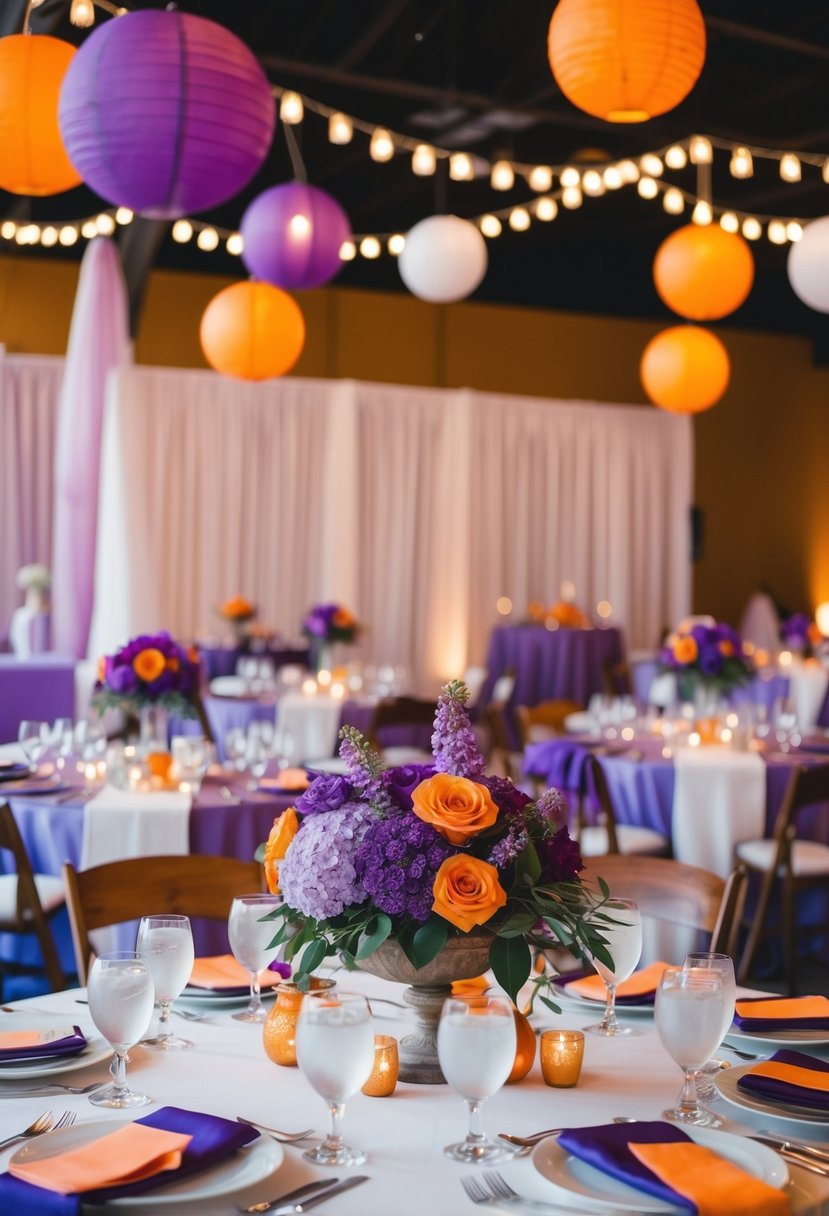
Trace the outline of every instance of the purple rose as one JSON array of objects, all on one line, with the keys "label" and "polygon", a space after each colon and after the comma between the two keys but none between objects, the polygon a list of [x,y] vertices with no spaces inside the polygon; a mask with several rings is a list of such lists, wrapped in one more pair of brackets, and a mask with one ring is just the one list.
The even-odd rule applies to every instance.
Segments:
[{"label": "purple rose", "polygon": [[430,764],[411,764],[385,770],[382,774],[383,787],[388,791],[403,810],[411,810],[413,805],[411,796],[414,789],[423,781],[435,775],[435,766]]},{"label": "purple rose", "polygon": [[125,695],[129,695],[135,692],[137,688],[137,678],[131,666],[112,666],[109,671],[105,680],[113,692]]},{"label": "purple rose", "polygon": [[537,849],[542,869],[540,880],[542,884],[574,881],[579,873],[584,867],[578,843],[570,838],[569,829],[565,826],[558,830],[554,836],[545,838],[537,845]]},{"label": "purple rose", "polygon": [[302,793],[295,803],[297,813],[305,815],[338,810],[351,798],[354,792],[351,783],[344,777],[332,774],[322,774],[313,781],[306,791]]}]

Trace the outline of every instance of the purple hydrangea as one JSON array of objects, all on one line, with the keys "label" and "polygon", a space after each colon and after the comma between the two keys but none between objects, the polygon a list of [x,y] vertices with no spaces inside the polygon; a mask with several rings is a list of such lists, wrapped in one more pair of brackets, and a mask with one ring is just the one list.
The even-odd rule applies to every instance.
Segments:
[{"label": "purple hydrangea", "polygon": [[439,697],[431,742],[437,771],[474,780],[478,780],[484,773],[485,761],[479,750],[476,737],[465,707],[468,692],[461,681],[452,681],[443,688]]},{"label": "purple hydrangea", "polygon": [[362,903],[366,897],[366,890],[357,876],[355,858],[359,846],[374,819],[373,809],[363,803],[349,802],[335,810],[306,817],[279,867],[279,884],[286,904],[307,917],[319,920],[340,915],[347,907]]},{"label": "purple hydrangea", "polygon": [[455,852],[452,846],[430,826],[413,815],[404,814],[373,822],[368,828],[356,852],[356,869],[366,891],[378,908],[392,916],[407,915],[417,922],[425,922],[431,913],[435,875],[443,862]]},{"label": "purple hydrangea", "polygon": [[567,827],[563,826],[552,837],[548,837],[538,842],[537,849],[542,870],[539,882],[543,885],[554,883],[575,881],[579,872],[584,868],[578,842],[571,839]]},{"label": "purple hydrangea", "polygon": [[337,810],[352,798],[354,791],[350,782],[344,777],[332,774],[322,774],[315,779],[296,801],[295,808],[298,813],[305,815]]},{"label": "purple hydrangea", "polygon": [[435,775],[434,765],[428,764],[411,764],[385,770],[382,775],[383,785],[392,797],[396,805],[403,810],[412,810],[412,793],[421,782]]}]

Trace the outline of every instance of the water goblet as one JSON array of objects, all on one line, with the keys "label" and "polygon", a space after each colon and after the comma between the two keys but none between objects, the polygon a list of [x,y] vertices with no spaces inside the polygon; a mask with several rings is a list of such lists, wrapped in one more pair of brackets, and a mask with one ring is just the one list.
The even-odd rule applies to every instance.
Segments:
[{"label": "water goblet", "polygon": [[61,771],[65,769],[74,749],[74,724],[72,718],[57,718],[52,727],[50,739],[50,745],[56,757],[56,769]]},{"label": "water goblet", "polygon": [[240,728],[234,728],[225,733],[224,748],[226,757],[240,773],[244,772],[247,752],[247,738],[244,730]]},{"label": "water goblet", "polygon": [[437,1045],[439,1062],[448,1084],[465,1099],[468,1109],[468,1132],[464,1141],[447,1146],[443,1151],[447,1157],[470,1164],[493,1162],[513,1156],[512,1150],[487,1138],[483,1131],[481,1109],[483,1103],[504,1085],[513,1067],[516,1049],[516,1031],[512,1008],[506,997],[482,997],[464,999],[451,998],[444,1001],[438,1026]]},{"label": "water goblet", "polygon": [[251,777],[247,784],[247,788],[252,791],[256,791],[259,787],[259,783],[266,773],[269,761],[269,753],[268,748],[262,737],[257,733],[251,733],[248,738],[246,757],[246,764]]},{"label": "water goblet", "polygon": [[98,1090],[88,1098],[91,1103],[108,1108],[123,1109],[145,1105],[152,1101],[148,1095],[131,1091],[127,1086],[126,1075],[127,1051],[140,1040],[152,1018],[154,999],[153,979],[146,962],[135,952],[103,953],[96,958],[90,971],[87,991],[90,1015],[96,1027],[113,1048],[115,1055],[111,1068],[114,1084]]},{"label": "water goblet", "polygon": [[345,1145],[341,1134],[346,1100],[356,1094],[367,1081],[374,1065],[375,1051],[373,1024],[367,1000],[362,995],[327,991],[306,994],[301,1007],[296,1030],[296,1051],[298,1067],[314,1089],[328,1104],[331,1122],[330,1131],[321,1144],[306,1151],[303,1157],[317,1164],[341,1166],[362,1164],[367,1154],[361,1149]]},{"label": "water goblet", "polygon": [[28,720],[22,720],[19,725],[18,739],[30,768],[33,773],[37,772],[40,762],[45,755],[49,745],[50,733],[48,724],[42,721]]},{"label": "water goblet", "polygon": [[155,1001],[161,1009],[155,1037],[143,1041],[144,1046],[161,1050],[179,1050],[193,1047],[192,1041],[177,1036],[171,1031],[170,1014],[171,1004],[181,993],[186,985],[194,964],[194,947],[190,921],[186,915],[150,915],[142,917],[139,925],[136,947],[137,952],[150,969],[155,991]]},{"label": "water goblet", "polygon": [[596,957],[592,959],[594,966],[604,982],[607,992],[606,1009],[601,1023],[592,1024],[584,1028],[586,1032],[606,1036],[616,1036],[636,1033],[633,1028],[619,1022],[615,1008],[616,989],[619,983],[630,977],[639,961],[642,949],[642,929],[638,906],[634,901],[622,898],[610,898],[603,905],[598,917],[592,922],[606,940],[608,950],[613,960],[613,968],[609,967]]},{"label": "water goblet", "polygon": [[261,1000],[259,974],[276,956],[279,947],[270,944],[278,929],[272,921],[262,919],[282,904],[282,896],[258,893],[236,897],[233,901],[228,922],[229,943],[234,956],[250,973],[250,1002],[244,1010],[232,1015],[234,1019],[262,1024],[267,1016]]},{"label": "water goblet", "polygon": [[[723,1003],[721,1033],[716,1048],[721,1044],[729,1030],[733,1020],[736,996],[736,982],[733,961],[727,954],[700,951],[688,954],[683,965],[686,970],[705,971],[712,970],[720,974],[723,988]],[[723,1066],[720,1060],[710,1059],[698,1074],[696,1081],[698,1097],[708,1100],[713,1097],[716,1091],[710,1077],[710,1073],[716,1073]]]},{"label": "water goblet", "polygon": [[675,1122],[712,1127],[721,1126],[721,1120],[712,1112],[698,1103],[695,1077],[721,1040],[723,1019],[723,987],[721,973],[710,968],[671,968],[665,970],[657,987],[654,1013],[656,1030],[664,1047],[684,1073],[683,1085],[675,1107],[663,1112],[663,1117]]},{"label": "water goblet", "polygon": [[272,752],[276,760],[278,769],[283,770],[291,766],[293,761],[295,748],[293,736],[284,726],[277,726],[274,735],[272,746]]}]

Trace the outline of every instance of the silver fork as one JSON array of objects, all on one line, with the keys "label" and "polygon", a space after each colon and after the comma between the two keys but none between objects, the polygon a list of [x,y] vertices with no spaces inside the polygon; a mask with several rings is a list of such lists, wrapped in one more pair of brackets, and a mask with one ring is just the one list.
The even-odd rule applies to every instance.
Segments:
[{"label": "silver fork", "polygon": [[[479,1177],[467,1176],[460,1180],[467,1195],[475,1204],[499,1206],[515,1206],[527,1211],[541,1213],[545,1216],[596,1216],[596,1208],[591,1211],[533,1199],[517,1194],[496,1171],[488,1171],[483,1176],[483,1183]],[[627,1216],[642,1216],[633,1209],[626,1209]]]},{"label": "silver fork", "polygon": [[315,1133],[315,1129],[311,1128],[303,1131],[294,1133],[281,1131],[237,1115],[236,1121],[266,1133],[281,1143],[292,1143],[307,1139]]},{"label": "silver fork", "polygon": [[65,1111],[51,1129],[53,1132],[70,1126],[74,1124],[77,1118],[77,1114],[75,1112]]},{"label": "silver fork", "polygon": [[64,1127],[69,1126],[75,1122],[76,1116],[73,1112],[66,1111],[62,1114],[56,1123],[53,1123],[53,1117],[51,1112],[46,1112],[33,1122],[27,1129],[0,1142],[0,1149],[4,1148],[18,1140],[35,1138],[48,1132],[58,1130]]},{"label": "silver fork", "polygon": [[107,1084],[107,1081],[98,1081],[82,1087],[73,1087],[51,1083],[23,1090],[6,1091],[0,1088],[0,1099],[20,1097],[29,1097],[35,1094],[44,1092],[67,1093],[73,1095],[85,1095]]}]

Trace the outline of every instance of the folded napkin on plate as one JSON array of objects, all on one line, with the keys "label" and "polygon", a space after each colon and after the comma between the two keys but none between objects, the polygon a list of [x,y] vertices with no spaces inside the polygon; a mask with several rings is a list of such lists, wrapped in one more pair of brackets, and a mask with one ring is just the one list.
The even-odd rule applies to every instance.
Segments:
[{"label": "folded napkin on plate", "polygon": [[[618,985],[616,992],[616,1003],[621,1005],[630,1004],[653,1004],[656,990],[660,977],[669,964],[657,961],[636,972],[629,978]],[[574,993],[578,996],[599,1001],[606,1000],[606,986],[601,977],[597,974],[581,971],[556,977],[552,982],[566,993]]]},{"label": "folded napkin on plate", "polygon": [[[187,987],[213,991],[225,995],[247,995],[250,990],[250,981],[248,972],[233,956],[227,955],[202,957],[195,960]],[[271,987],[278,984],[290,974],[290,967],[284,964],[273,965],[259,973],[260,988]]]},{"label": "folded napkin on plate", "polygon": [[175,1133],[137,1123],[131,1123],[95,1141],[50,1157],[28,1162],[10,1163],[9,1171],[13,1176],[36,1186],[65,1195],[142,1181],[163,1172],[179,1169],[183,1152],[192,1138],[188,1135]]},{"label": "folded napkin on plate", "polygon": [[753,1031],[791,1029],[829,1029],[829,998],[822,996],[805,996],[794,998],[744,998],[736,1001],[734,1024],[743,1031]]},{"label": "folded napkin on plate", "polygon": [[743,1074],[737,1081],[738,1088],[752,1095],[806,1107],[820,1111],[829,1112],[829,1062],[796,1051],[778,1050],[769,1060],[759,1063]]},{"label": "folded napkin on plate", "polygon": [[310,781],[306,771],[300,768],[285,768],[277,777],[264,777],[259,782],[259,788],[263,790],[272,790],[288,792],[303,791],[308,788]]},{"label": "folded napkin on plate", "polygon": [[58,1057],[78,1054],[87,1044],[86,1038],[78,1026],[61,1026],[58,1027],[28,1030],[18,1030],[0,1033],[0,1063],[22,1059]]},{"label": "folded napkin on plate", "polygon": [[[130,1182],[118,1182],[102,1185],[96,1179],[90,1189],[77,1194],[61,1194],[7,1173],[0,1175],[0,1211],[14,1212],[15,1216],[79,1216],[82,1204],[103,1204],[118,1198],[139,1195],[164,1185],[175,1183],[212,1167],[258,1137],[259,1133],[247,1126],[218,1117],[173,1107],[164,1107],[136,1121],[136,1126],[144,1126],[176,1134],[189,1139],[181,1155],[181,1163],[175,1170],[162,1172]],[[101,1161],[102,1168],[108,1168],[109,1161]],[[102,1140],[98,1140],[95,1147],[100,1147]]]},{"label": "folded napkin on plate", "polygon": [[605,1173],[643,1192],[701,1216],[788,1216],[791,1210],[789,1200],[784,1194],[727,1161],[711,1150],[695,1143],[683,1130],[669,1123],[655,1121],[564,1130],[557,1141],[566,1151]]}]

